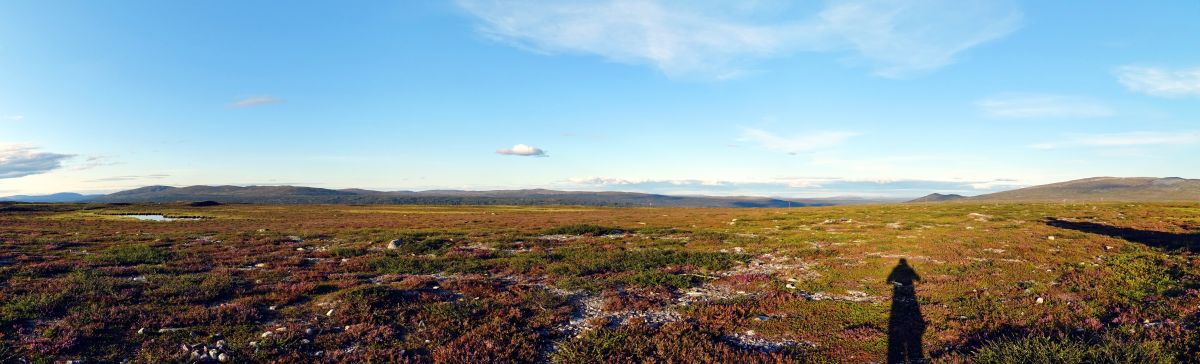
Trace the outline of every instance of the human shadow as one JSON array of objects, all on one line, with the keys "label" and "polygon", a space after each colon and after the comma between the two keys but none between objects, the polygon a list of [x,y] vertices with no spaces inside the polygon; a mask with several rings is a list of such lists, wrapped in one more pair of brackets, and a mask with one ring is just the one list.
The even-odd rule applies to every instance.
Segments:
[{"label": "human shadow", "polygon": [[908,265],[907,260],[902,258],[887,277],[886,282],[893,285],[893,293],[888,330],[888,344],[887,363],[922,363],[926,361],[924,355],[922,343],[922,337],[926,329],[926,323],[922,316],[916,294],[914,283],[920,281],[920,277],[914,269]]},{"label": "human shadow", "polygon": [[1044,221],[1049,226],[1108,236],[1163,249],[1170,250],[1182,249],[1191,252],[1200,252],[1200,234],[1194,233],[1174,233],[1119,227],[1096,223],[1064,220],[1056,218],[1048,218]]}]

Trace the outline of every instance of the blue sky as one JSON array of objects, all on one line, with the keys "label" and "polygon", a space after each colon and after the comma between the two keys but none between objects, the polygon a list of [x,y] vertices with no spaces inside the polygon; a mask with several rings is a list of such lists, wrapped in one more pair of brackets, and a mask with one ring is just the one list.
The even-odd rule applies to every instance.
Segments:
[{"label": "blue sky", "polygon": [[1092,176],[1197,176],[1200,166],[1200,2],[1192,1],[749,1],[602,0],[554,2],[516,1],[203,1],[10,1],[0,2],[0,193],[107,192],[153,184],[292,184],[331,188],[416,189],[491,189],[536,188],[789,196],[916,196],[935,191],[970,194]]}]

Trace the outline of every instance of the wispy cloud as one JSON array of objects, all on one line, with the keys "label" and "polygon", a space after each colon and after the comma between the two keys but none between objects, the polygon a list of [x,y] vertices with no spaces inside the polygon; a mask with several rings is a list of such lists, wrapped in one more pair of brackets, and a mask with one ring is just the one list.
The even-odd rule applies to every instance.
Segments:
[{"label": "wispy cloud", "polygon": [[583,177],[567,179],[567,185],[558,188],[617,191],[629,191],[683,195],[742,195],[792,197],[821,197],[844,196],[883,197],[915,197],[934,192],[967,194],[971,195],[998,191],[1024,186],[1013,179],[945,180],[895,179],[862,179],[819,177],[793,177],[752,180],[661,179],[632,179],[608,177]]},{"label": "wispy cloud", "polygon": [[1020,119],[1033,118],[1094,118],[1112,116],[1114,112],[1109,106],[1088,98],[1076,96],[1037,94],[1004,94],[983,99],[976,102],[976,106],[985,114],[992,117]]},{"label": "wispy cloud", "polygon": [[17,122],[22,121],[26,118],[24,117],[26,116],[17,114],[15,115],[8,115],[0,116],[0,121],[6,121]]},{"label": "wispy cloud", "polygon": [[497,154],[506,155],[524,156],[543,157],[547,157],[548,155],[545,151],[539,148],[523,144],[517,144],[510,148],[503,148],[496,151]]},{"label": "wispy cloud", "polygon": [[855,136],[859,135],[859,133],[844,131],[824,131],[786,136],[781,136],[761,129],[747,128],[743,132],[739,140],[756,143],[764,148],[793,154],[829,148],[838,145]]},{"label": "wispy cloud", "polygon": [[817,11],[783,20],[763,21],[794,12],[782,11],[780,3],[649,0],[585,0],[564,2],[477,0],[458,0],[460,7],[479,20],[482,34],[535,52],[594,54],[614,62],[652,65],[671,77],[732,78],[745,73],[757,61],[784,56],[797,52],[849,52],[857,62],[869,64],[876,74],[887,77],[901,77],[942,67],[953,62],[958,54],[977,45],[1003,37],[1019,28],[1023,14],[1012,1],[956,0],[895,1],[853,0],[835,2]]},{"label": "wispy cloud", "polygon": [[229,104],[230,107],[241,108],[277,104],[285,102],[285,100],[272,96],[261,95],[263,96],[252,96],[241,99]]},{"label": "wispy cloud", "polygon": [[1200,131],[1163,132],[1151,131],[1138,131],[1136,132],[1097,134],[1084,134],[1072,135],[1059,142],[1049,142],[1032,145],[1031,147],[1037,149],[1053,149],[1069,147],[1127,147],[1181,145],[1200,144]]},{"label": "wispy cloud", "polygon": [[32,146],[13,144],[0,144],[0,179],[14,178],[45,173],[62,167],[62,162],[73,155],[42,152]]},{"label": "wispy cloud", "polygon": [[1169,97],[1200,96],[1200,67],[1177,69],[1141,66],[1122,66],[1115,71],[1120,83],[1130,90],[1154,96]]},{"label": "wispy cloud", "polygon": [[117,176],[94,179],[83,181],[86,182],[119,182],[130,181],[153,180],[163,179],[168,177],[171,175],[163,174],[151,174],[149,175],[135,175]]}]

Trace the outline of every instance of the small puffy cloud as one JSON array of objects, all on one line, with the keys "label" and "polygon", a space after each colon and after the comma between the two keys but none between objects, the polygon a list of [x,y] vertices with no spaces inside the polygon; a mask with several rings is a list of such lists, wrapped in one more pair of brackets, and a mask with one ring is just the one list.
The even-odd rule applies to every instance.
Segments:
[{"label": "small puffy cloud", "polygon": [[254,96],[243,98],[232,103],[228,106],[236,108],[242,108],[274,104],[283,103],[285,100],[271,96],[262,95],[264,96]]},{"label": "small puffy cloud", "polygon": [[503,148],[496,151],[497,154],[506,155],[523,156],[544,157],[548,156],[545,151],[539,148],[523,144],[517,144],[510,148]]},{"label": "small puffy cloud", "polygon": [[1098,134],[1082,134],[1072,136],[1061,142],[1050,142],[1031,145],[1035,149],[1055,149],[1067,147],[1126,147],[1183,145],[1200,144],[1200,131],[1167,132],[1147,131],[1139,131],[1135,132]]},{"label": "small puffy cloud", "polygon": [[1115,71],[1120,83],[1130,90],[1154,96],[1168,97],[1200,96],[1200,67],[1180,69],[1169,69],[1156,67],[1134,66],[1122,66]]},{"label": "small puffy cloud", "polygon": [[958,54],[978,45],[1004,37],[1019,28],[1023,15],[1013,0],[932,0],[910,1],[848,0],[832,2],[813,8],[779,2],[722,2],[663,0],[587,0],[550,2],[530,0],[458,0],[459,6],[479,21],[481,34],[538,53],[572,53],[596,55],[613,62],[651,65],[670,77],[734,78],[747,72],[757,62],[801,52],[848,53],[857,61],[873,68],[876,74],[887,77],[898,77],[931,70],[953,63]]},{"label": "small puffy cloud", "polygon": [[1115,113],[1110,107],[1097,101],[1082,97],[1074,96],[1035,94],[1004,94],[980,100],[975,104],[983,113],[991,117],[1020,119],[1033,118],[1094,118],[1111,116]]},{"label": "small puffy cloud", "polygon": [[45,173],[62,167],[62,161],[72,157],[72,155],[42,152],[33,147],[22,145],[0,144],[0,179],[15,178]]},{"label": "small puffy cloud", "polygon": [[859,133],[843,131],[828,131],[816,132],[786,136],[781,136],[764,130],[748,128],[743,131],[740,140],[755,143],[767,149],[794,154],[828,148],[839,145],[848,139],[858,135]]}]

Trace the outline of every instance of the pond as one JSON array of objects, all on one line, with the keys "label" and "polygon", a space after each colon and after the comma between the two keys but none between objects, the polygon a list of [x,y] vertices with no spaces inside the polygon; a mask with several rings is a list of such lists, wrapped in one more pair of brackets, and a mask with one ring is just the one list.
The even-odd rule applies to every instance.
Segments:
[{"label": "pond", "polygon": [[139,220],[150,221],[189,221],[200,220],[200,218],[190,217],[168,217],[161,214],[125,214],[120,216],[122,216],[134,218]]}]

